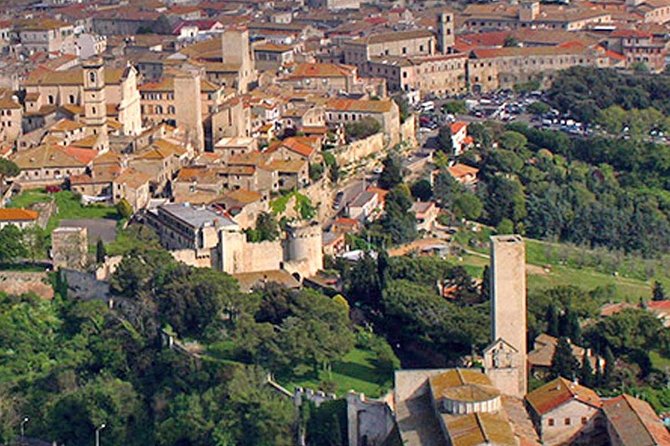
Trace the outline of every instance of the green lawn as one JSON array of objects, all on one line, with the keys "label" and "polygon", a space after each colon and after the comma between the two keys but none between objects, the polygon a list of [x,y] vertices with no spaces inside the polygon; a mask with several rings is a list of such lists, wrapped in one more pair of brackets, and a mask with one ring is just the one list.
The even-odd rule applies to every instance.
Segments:
[{"label": "green lawn", "polygon": [[385,392],[392,381],[393,376],[382,377],[388,385],[380,385],[380,373],[376,368],[373,361],[375,356],[372,352],[356,348],[347,354],[342,361],[333,364],[331,374],[325,371],[321,371],[318,378],[314,376],[308,376],[301,378],[296,378],[286,382],[280,383],[290,391],[293,391],[295,387],[309,388],[315,390],[319,390],[320,382],[330,380],[337,383],[337,395],[344,395],[350,390],[361,392],[370,397],[379,397]]},{"label": "green lawn", "polygon": [[[526,238],[526,258],[529,265],[527,283],[529,291],[550,288],[562,285],[575,285],[588,290],[613,284],[616,288],[615,297],[617,301],[639,302],[639,297],[650,297],[652,280],[645,280],[644,270],[655,271],[654,279],[670,284],[670,278],[662,267],[661,261],[632,257],[618,258],[615,254],[589,250],[568,245],[551,243]],[[462,255],[462,262],[453,262],[461,265],[474,277],[481,277],[484,266],[489,263],[488,252],[482,249],[473,249],[469,242],[466,249],[479,252]],[[474,236],[461,233],[457,239],[459,243],[467,242]],[[616,275],[608,271],[617,271]],[[648,269],[653,265],[656,269]],[[476,234],[477,239],[482,234]],[[549,267],[546,271],[545,266]]]},{"label": "green lawn", "polygon": [[8,207],[15,208],[26,208],[33,204],[42,202],[46,202],[50,201],[53,197],[53,195],[48,194],[43,190],[35,189],[37,190],[28,190],[24,192],[17,196],[12,197]]},{"label": "green lawn", "polygon": [[670,358],[666,358],[656,351],[651,351],[649,354],[650,359],[654,368],[663,371],[670,368]]},{"label": "green lawn", "polygon": [[58,226],[61,220],[66,219],[111,219],[118,220],[119,217],[115,207],[96,204],[83,206],[75,195],[69,191],[62,191],[52,194],[48,194],[43,190],[28,190],[12,198],[10,207],[19,207],[24,208],[39,202],[45,202],[55,199],[58,211],[49,220],[46,230],[49,234]]}]

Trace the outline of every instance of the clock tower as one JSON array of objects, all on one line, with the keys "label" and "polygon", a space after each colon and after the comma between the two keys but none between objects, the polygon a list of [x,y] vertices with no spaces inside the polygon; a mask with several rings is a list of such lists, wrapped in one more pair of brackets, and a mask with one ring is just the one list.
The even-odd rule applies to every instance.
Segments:
[{"label": "clock tower", "polygon": [[102,58],[98,57],[95,57],[82,61],[84,82],[84,123],[88,134],[97,137],[97,141],[94,148],[99,151],[104,151],[108,150],[109,144],[108,137],[105,90],[104,65]]}]

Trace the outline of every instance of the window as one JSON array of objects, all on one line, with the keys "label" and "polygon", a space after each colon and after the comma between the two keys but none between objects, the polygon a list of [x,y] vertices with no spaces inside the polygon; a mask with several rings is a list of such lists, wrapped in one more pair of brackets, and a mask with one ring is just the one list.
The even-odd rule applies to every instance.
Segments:
[{"label": "window", "polygon": [[554,420],[553,418],[549,418],[548,421],[548,426],[554,426]]},{"label": "window", "polygon": [[95,72],[91,72],[90,71],[89,76],[90,83],[95,83],[96,81],[96,76]]},{"label": "window", "polygon": [[75,102],[75,96],[71,94],[70,96],[69,94],[69,102],[70,104],[74,104]]},{"label": "window", "polygon": [[51,105],[53,105],[55,101],[53,95],[48,95],[48,103]]},{"label": "window", "polygon": [[587,417],[582,417],[581,420],[582,425],[586,425],[588,420],[587,421]]},{"label": "window", "polygon": [[569,418],[565,418],[564,420],[564,424],[567,426],[569,426],[571,423],[571,419]]}]

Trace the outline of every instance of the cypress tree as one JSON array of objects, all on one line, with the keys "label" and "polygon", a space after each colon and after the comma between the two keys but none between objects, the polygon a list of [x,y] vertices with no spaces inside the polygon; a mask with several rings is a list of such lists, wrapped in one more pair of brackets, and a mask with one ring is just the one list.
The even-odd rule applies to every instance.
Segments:
[{"label": "cypress tree", "polygon": [[104,263],[106,256],[106,250],[104,244],[104,243],[100,238],[97,240],[96,249],[96,262],[99,263]]},{"label": "cypress tree", "polygon": [[605,349],[603,359],[604,357],[605,363],[604,368],[602,376],[602,381],[601,385],[603,388],[607,388],[611,385],[613,372],[615,365],[615,360],[612,351],[608,345]]},{"label": "cypress tree", "polygon": [[490,300],[490,270],[489,265],[485,265],[483,270],[482,277],[482,282],[480,290],[480,297],[482,301],[486,301]]},{"label": "cypress tree", "polygon": [[579,363],[572,353],[572,349],[566,337],[560,337],[556,347],[550,368],[550,374],[552,378],[561,377],[572,380],[576,377],[577,372],[579,369]]},{"label": "cypress tree", "polygon": [[661,301],[666,300],[665,292],[663,286],[659,281],[655,281],[653,287],[652,301]]},{"label": "cypress tree", "polygon": [[580,371],[580,381],[584,386],[589,387],[594,387],[594,382],[593,369],[590,362],[588,357],[587,350],[585,350],[582,360],[582,365]]},{"label": "cypress tree", "polygon": [[551,336],[556,337],[560,337],[559,328],[559,317],[557,309],[554,304],[550,304],[547,309],[546,317],[547,323],[547,333]]}]

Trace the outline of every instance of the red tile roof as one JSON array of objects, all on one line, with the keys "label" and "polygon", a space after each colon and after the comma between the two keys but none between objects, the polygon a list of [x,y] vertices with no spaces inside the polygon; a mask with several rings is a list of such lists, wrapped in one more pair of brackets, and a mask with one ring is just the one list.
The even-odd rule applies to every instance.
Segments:
[{"label": "red tile roof", "polygon": [[647,445],[670,446],[670,434],[650,405],[646,402],[626,394],[620,396],[603,402],[603,411],[607,419],[620,439],[623,445]]},{"label": "red tile roof", "polygon": [[32,221],[38,218],[39,213],[33,210],[8,208],[0,208],[0,221],[6,222],[11,221]]},{"label": "red tile roof", "polygon": [[570,381],[564,378],[560,377],[552,381],[526,395],[526,400],[540,416],[548,413],[570,401],[576,400],[593,407],[599,408],[602,403],[600,398],[593,390]]}]

